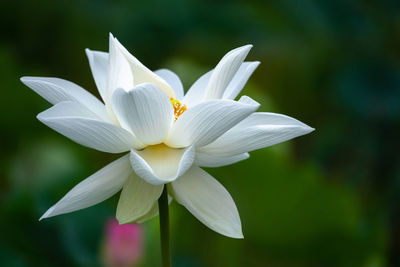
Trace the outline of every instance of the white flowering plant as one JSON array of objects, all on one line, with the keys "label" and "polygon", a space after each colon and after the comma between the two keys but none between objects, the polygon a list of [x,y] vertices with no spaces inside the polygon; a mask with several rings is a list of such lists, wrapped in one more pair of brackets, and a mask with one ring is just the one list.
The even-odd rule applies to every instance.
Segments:
[{"label": "white flowering plant", "polygon": [[[74,83],[58,78],[22,77],[21,81],[53,105],[36,117],[44,124],[79,144],[104,152],[125,154],[79,183],[60,200],[43,214],[42,219],[86,208],[108,199],[122,189],[117,208],[116,217],[120,224],[147,221],[160,213],[163,247],[163,258],[169,258],[168,237],[168,203],[174,200],[181,204],[199,220],[211,229],[223,235],[234,238],[243,238],[240,217],[234,201],[226,189],[214,178],[201,168],[226,166],[249,158],[250,151],[266,147],[309,133],[314,129],[293,118],[276,113],[256,112],[260,104],[246,95],[236,99],[259,62],[243,62],[252,46],[246,45],[235,49],[226,54],[214,68],[199,78],[185,94],[180,78],[170,70],[164,69],[153,71],[149,70],[110,34],[108,53],[86,49],[91,70],[102,101]],[[163,265],[168,266],[170,260],[166,259]]]}]

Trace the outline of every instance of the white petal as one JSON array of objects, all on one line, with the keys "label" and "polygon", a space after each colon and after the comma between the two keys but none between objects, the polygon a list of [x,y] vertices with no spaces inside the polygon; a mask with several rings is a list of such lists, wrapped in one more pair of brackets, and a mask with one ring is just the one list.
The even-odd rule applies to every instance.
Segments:
[{"label": "white petal", "polygon": [[218,156],[212,155],[202,152],[196,152],[196,156],[195,159],[194,164],[201,167],[219,167],[233,164],[238,162],[249,158],[251,156],[247,153],[244,153],[226,157],[222,156]]},{"label": "white petal", "polygon": [[123,127],[130,130],[138,137],[140,141],[147,145],[158,144],[162,142],[167,136],[174,118],[173,107],[168,97],[163,91],[153,84],[146,83],[137,86],[127,92],[122,89],[117,89],[114,93],[112,101],[114,111],[119,121]]},{"label": "white petal", "polygon": [[205,94],[204,100],[215,99],[221,99],[223,95],[225,90],[238,70],[253,45],[247,45],[235,49],[227,53],[221,60],[217,65],[213,71],[208,84]]},{"label": "white petal", "polygon": [[166,144],[172,147],[186,147],[192,144],[199,146],[203,146],[212,142],[228,130],[255,111],[260,106],[257,104],[250,104],[229,100],[211,100],[199,104],[185,111],[172,126],[169,138],[166,142]]},{"label": "white petal", "polygon": [[252,74],[261,62],[244,62],[240,67],[239,69],[227,87],[224,93],[222,98],[225,99],[235,99],[239,94]]},{"label": "white petal", "polygon": [[105,108],[104,104],[99,101],[98,99],[88,92],[81,87],[69,81],[57,78],[37,77],[22,77],[21,81],[45,99],[52,104],[56,104],[63,101],[72,101],[80,103],[85,106],[97,115],[103,120],[110,121],[109,117]]},{"label": "white petal", "polygon": [[[266,112],[256,112],[244,120],[239,123],[234,129],[237,129],[259,125],[280,125],[285,126],[285,125],[302,127],[311,130],[315,130],[304,123],[298,120],[293,118],[286,115],[276,113]],[[245,97],[244,95],[243,98]]]},{"label": "white petal", "polygon": [[114,37],[110,33],[109,44],[109,68],[107,92],[106,97],[106,101],[105,101],[107,105],[111,104],[111,98],[114,91],[118,88],[122,88],[125,90],[131,89],[134,85],[134,79],[130,65],[128,61],[120,50],[118,45]]},{"label": "white petal", "polygon": [[251,98],[245,95],[243,95],[243,97],[242,95],[238,101],[240,103],[242,103],[255,106],[259,106],[260,104],[258,102]]},{"label": "white petal", "polygon": [[211,70],[200,77],[190,88],[186,94],[183,99],[183,103],[190,107],[194,106],[203,101],[205,91],[213,70]]},{"label": "white petal", "polygon": [[[235,99],[240,92],[243,88],[249,78],[259,64],[259,62],[243,62],[240,67],[236,73],[233,77],[226,89],[223,95],[222,99]],[[213,69],[200,77],[192,86],[188,91],[184,97],[183,101],[189,108],[205,100],[205,93],[211,76],[214,69]]]},{"label": "white petal", "polygon": [[127,49],[121,44],[119,42],[115,37],[114,39],[116,44],[120,50],[124,55],[130,64],[133,73],[135,85],[138,85],[142,83],[152,83],[156,85],[166,93],[170,97],[175,98],[174,93],[170,85],[142,64],[139,60],[129,53]]},{"label": "white petal", "polygon": [[132,173],[132,169],[129,163],[128,155],[126,155],[109,164],[84,180],[77,185],[71,190],[59,201],[47,211],[40,219],[46,218],[78,210],[92,206],[101,202],[109,198],[120,190],[128,177]]},{"label": "white petal", "polygon": [[199,168],[200,167],[193,166],[184,176],[170,184],[168,188],[169,191],[178,202],[184,206],[200,221],[213,230],[223,235],[235,238],[243,238],[240,219],[236,206],[232,198],[225,188],[216,180],[206,172]]},{"label": "white petal", "polygon": [[39,114],[37,118],[46,125],[74,141],[82,145],[102,151],[112,153],[118,153],[128,151],[133,147],[140,148],[142,146],[132,134],[126,130],[116,125],[99,120],[96,115],[79,103],[75,102],[65,101],[57,104],[51,108]]},{"label": "white petal", "polygon": [[109,69],[108,71],[109,65],[109,58],[108,53],[99,51],[95,51],[88,49],[85,50],[85,51],[87,55],[92,74],[94,78],[97,88],[104,102],[105,100],[106,102],[106,95],[108,79]]},{"label": "white petal", "polygon": [[120,224],[124,224],[133,222],[142,217],[146,215],[152,208],[157,201],[161,194],[163,189],[163,185],[156,186],[148,183],[139,177],[133,172],[126,182],[121,193],[118,204],[117,210],[116,217]]},{"label": "white petal", "polygon": [[175,99],[182,100],[184,93],[184,91],[182,83],[179,77],[173,72],[167,69],[159,69],[161,70],[156,70],[154,73],[158,75],[160,77],[170,85],[174,91],[175,95]]},{"label": "white petal", "polygon": [[270,146],[308,133],[314,130],[314,129],[295,119],[284,115],[272,113],[254,113],[213,142],[206,146],[197,149],[198,151],[218,156],[229,156],[254,150]]},{"label": "white petal", "polygon": [[149,183],[156,185],[168,183],[175,180],[187,171],[193,163],[195,155],[195,150],[193,146],[187,148],[177,149],[168,147],[162,143],[161,145],[149,146],[142,150],[141,151],[131,150],[131,154],[130,158],[132,167],[136,173],[139,176]]}]

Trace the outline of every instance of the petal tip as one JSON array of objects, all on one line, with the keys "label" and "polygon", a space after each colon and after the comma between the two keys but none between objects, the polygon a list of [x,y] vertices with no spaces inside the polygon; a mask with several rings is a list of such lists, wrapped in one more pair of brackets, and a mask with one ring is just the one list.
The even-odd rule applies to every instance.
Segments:
[{"label": "petal tip", "polygon": [[229,237],[237,239],[244,239],[244,236],[241,230],[238,231],[230,235],[229,236]]},{"label": "petal tip", "polygon": [[48,110],[44,110],[46,111],[43,111],[38,114],[37,114],[36,118],[41,122],[43,123],[49,120],[49,118],[46,119],[46,118],[45,114],[46,115]]},{"label": "petal tip", "polygon": [[312,132],[315,131],[315,128],[311,127],[308,125],[304,123],[300,122],[301,124],[301,128],[303,132],[303,134],[307,134]]},{"label": "petal tip", "polygon": [[236,223],[238,224],[236,225],[235,225],[228,231],[224,233],[221,233],[231,238],[239,239],[243,239],[244,237],[242,230],[241,224],[240,221]]},{"label": "petal tip", "polygon": [[245,104],[249,105],[254,106],[255,110],[259,108],[260,107],[260,103],[250,97],[249,97],[245,95],[244,95],[237,101],[243,104]]},{"label": "petal tip", "polygon": [[39,221],[44,220],[42,219],[48,218],[53,216],[52,214],[54,210],[54,206],[50,208],[39,218]]},{"label": "petal tip", "polygon": [[306,134],[307,133],[310,133],[316,130],[314,129],[316,128],[313,128],[309,126],[308,125],[305,129]]},{"label": "petal tip", "polygon": [[248,44],[246,45],[245,45],[239,48],[243,49],[247,49],[249,50],[254,46],[252,44]]},{"label": "petal tip", "polygon": [[120,225],[128,224],[130,222],[128,220],[121,218],[118,216],[116,216],[116,218],[118,222],[119,226]]},{"label": "petal tip", "polygon": [[42,122],[44,120],[43,115],[42,113],[44,112],[42,112],[38,114],[37,113],[36,117],[38,120]]},{"label": "petal tip", "polygon": [[20,78],[20,81],[26,85],[28,86],[28,83],[34,81],[32,80],[36,77],[28,76],[24,76]]},{"label": "petal tip", "polygon": [[241,224],[240,219],[233,225],[232,224],[232,228],[226,232],[225,233],[226,236],[237,239],[243,239],[244,237],[242,230],[242,228]]},{"label": "petal tip", "polygon": [[254,45],[248,44],[237,48],[232,51],[232,52],[236,51],[237,53],[237,55],[244,55],[244,57],[247,55],[253,46]]}]

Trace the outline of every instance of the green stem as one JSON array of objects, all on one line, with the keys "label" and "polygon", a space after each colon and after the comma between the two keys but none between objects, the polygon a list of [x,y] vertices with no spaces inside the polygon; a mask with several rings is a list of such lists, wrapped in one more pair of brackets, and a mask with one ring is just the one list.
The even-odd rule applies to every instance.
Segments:
[{"label": "green stem", "polygon": [[165,185],[162,193],[158,201],[159,210],[160,230],[161,242],[162,264],[163,267],[169,267],[171,266],[170,243],[169,238],[170,240],[169,229],[169,218],[168,201],[168,197],[167,188]]}]

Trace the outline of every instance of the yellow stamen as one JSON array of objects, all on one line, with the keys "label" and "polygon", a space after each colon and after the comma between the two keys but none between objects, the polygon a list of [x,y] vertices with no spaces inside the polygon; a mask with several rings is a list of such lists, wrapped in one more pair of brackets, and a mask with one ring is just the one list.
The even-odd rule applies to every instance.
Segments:
[{"label": "yellow stamen", "polygon": [[176,121],[179,117],[181,115],[187,110],[187,106],[179,101],[180,100],[175,99],[171,97],[170,100],[172,105],[174,109],[174,113],[175,119],[174,121]]}]

